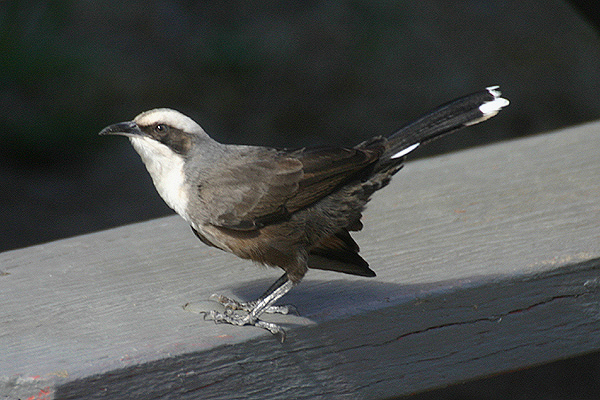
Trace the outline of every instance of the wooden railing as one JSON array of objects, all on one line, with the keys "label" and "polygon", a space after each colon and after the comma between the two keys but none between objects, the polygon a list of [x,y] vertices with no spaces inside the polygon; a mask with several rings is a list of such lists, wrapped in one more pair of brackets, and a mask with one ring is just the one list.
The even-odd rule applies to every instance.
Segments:
[{"label": "wooden railing", "polygon": [[174,216],[0,254],[0,398],[106,398],[249,399],[382,398],[413,393],[600,349],[600,122],[568,129],[408,163],[387,188],[376,194],[364,215],[365,230],[354,235],[377,277],[361,278],[321,271],[309,271],[305,280],[284,299],[298,308],[299,315],[264,317],[285,326],[288,337],[283,344],[262,329],[213,324],[194,311],[214,306],[206,301],[214,291],[246,300],[253,299],[280,275],[280,271],[259,267],[199,243],[183,220]]}]

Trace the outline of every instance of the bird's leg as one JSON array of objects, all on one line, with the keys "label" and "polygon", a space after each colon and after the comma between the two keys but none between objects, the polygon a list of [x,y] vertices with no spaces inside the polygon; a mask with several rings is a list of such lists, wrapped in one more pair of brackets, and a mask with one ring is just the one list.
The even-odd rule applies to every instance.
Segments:
[{"label": "bird's leg", "polygon": [[227,323],[240,326],[247,325],[251,325],[265,329],[274,334],[280,334],[283,342],[285,335],[285,331],[280,327],[273,323],[263,321],[259,319],[260,315],[269,310],[276,301],[292,289],[294,283],[288,279],[287,274],[283,274],[257,301],[253,302],[253,306],[248,310],[248,314],[244,316],[239,315],[234,313],[232,309],[226,310],[223,314],[213,310],[208,313],[212,320],[218,323]]},{"label": "bird's leg", "polygon": [[[274,303],[292,289],[294,283],[289,280],[286,273],[281,276],[274,284],[270,286],[264,294],[255,301],[253,306],[249,313],[253,318],[257,319],[261,314],[278,307],[273,306]],[[288,306],[282,306],[286,309],[285,315],[289,311]]]},{"label": "bird's leg", "polygon": [[[223,305],[225,308],[233,310],[242,310],[250,313],[261,299],[265,298],[280,286],[287,281],[287,274],[284,274],[266,290],[260,298],[256,300],[248,302],[241,302],[219,294],[212,294],[209,299],[217,302]],[[285,305],[279,306],[271,305],[263,310],[264,313],[275,314],[287,314],[291,311],[295,312],[296,310],[294,306],[290,305]]]}]

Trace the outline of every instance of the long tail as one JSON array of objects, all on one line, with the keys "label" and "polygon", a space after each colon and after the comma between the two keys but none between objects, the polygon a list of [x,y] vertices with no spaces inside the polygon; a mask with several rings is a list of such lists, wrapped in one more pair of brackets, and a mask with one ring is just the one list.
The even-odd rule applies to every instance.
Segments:
[{"label": "long tail", "polygon": [[493,86],[481,91],[463,97],[445,104],[402,128],[397,132],[387,138],[386,149],[381,159],[394,159],[402,157],[415,149],[420,145],[446,134],[453,132],[466,126],[473,125],[486,120],[494,116],[504,107],[509,106],[509,101],[501,97],[499,86]]}]

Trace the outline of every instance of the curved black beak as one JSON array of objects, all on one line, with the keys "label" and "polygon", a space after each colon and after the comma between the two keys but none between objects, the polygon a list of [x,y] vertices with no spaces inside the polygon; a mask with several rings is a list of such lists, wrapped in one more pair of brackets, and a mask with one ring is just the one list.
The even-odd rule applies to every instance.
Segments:
[{"label": "curved black beak", "polygon": [[103,129],[98,135],[114,135],[131,136],[135,136],[143,134],[139,127],[136,123],[132,121],[123,122],[111,125]]}]

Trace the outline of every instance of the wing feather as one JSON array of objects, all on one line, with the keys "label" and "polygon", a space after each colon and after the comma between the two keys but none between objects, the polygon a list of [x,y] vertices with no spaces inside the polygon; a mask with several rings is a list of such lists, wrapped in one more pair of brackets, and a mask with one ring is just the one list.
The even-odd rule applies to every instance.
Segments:
[{"label": "wing feather", "polygon": [[211,207],[214,213],[210,217],[212,224],[232,229],[245,230],[257,229],[268,224],[288,219],[291,214],[311,205],[334,191],[349,180],[360,179],[360,173],[377,161],[380,155],[379,151],[368,149],[340,148],[317,148],[292,151],[269,152],[260,155],[254,154],[238,158],[234,164],[228,166],[228,174],[215,176],[199,187],[199,196],[206,202],[218,202],[219,206]]}]

